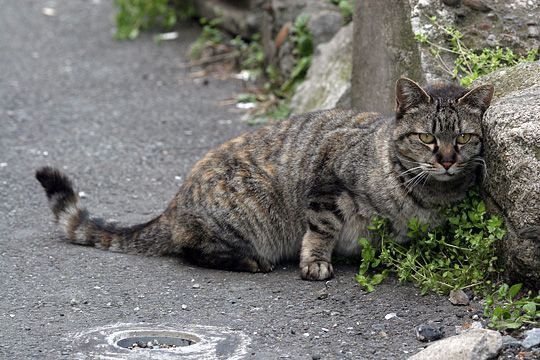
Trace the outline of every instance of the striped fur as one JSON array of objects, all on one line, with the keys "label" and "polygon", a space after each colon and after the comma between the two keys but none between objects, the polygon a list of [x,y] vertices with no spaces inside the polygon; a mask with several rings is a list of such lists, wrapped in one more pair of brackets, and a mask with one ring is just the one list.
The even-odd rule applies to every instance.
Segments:
[{"label": "striped fur", "polygon": [[[57,170],[46,167],[37,171],[36,176],[46,191],[53,214],[71,242],[116,251],[153,255],[180,253],[203,266],[234,270],[268,272],[281,261],[300,258],[301,276],[306,279],[323,280],[333,276],[331,254],[352,255],[359,253],[357,242],[358,236],[368,236],[367,227],[372,216],[377,215],[388,218],[398,240],[405,241],[408,221],[412,216],[435,226],[442,221],[436,209],[441,205],[457,202],[463,198],[468,187],[478,180],[482,165],[481,118],[490,101],[493,90],[492,86],[482,86],[470,91],[455,85],[434,84],[423,89],[411,80],[399,79],[396,88],[397,111],[395,117],[384,117],[378,114],[335,110],[329,110],[306,114],[250,132],[227,142],[207,154],[194,166],[186,180],[163,214],[147,223],[130,227],[122,227],[91,216],[80,204],[69,179]],[[419,134],[431,134],[435,140],[431,144],[420,141]],[[471,138],[466,144],[456,143],[457,137],[464,133]]]}]

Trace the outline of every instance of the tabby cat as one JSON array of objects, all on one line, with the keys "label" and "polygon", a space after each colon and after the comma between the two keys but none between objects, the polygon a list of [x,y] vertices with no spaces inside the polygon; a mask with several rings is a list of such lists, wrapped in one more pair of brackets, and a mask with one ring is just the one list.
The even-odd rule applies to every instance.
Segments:
[{"label": "tabby cat", "polygon": [[482,177],[482,140],[481,119],[492,98],[493,86],[484,85],[468,90],[453,84],[438,83],[422,88],[411,80],[402,77],[396,84],[396,115],[390,118],[376,113],[358,113],[350,111],[328,110],[305,114],[240,136],[207,153],[194,167],[176,195],[163,213],[147,223],[128,227],[122,227],[91,215],[82,207],[69,179],[57,169],[45,167],[36,171],[36,177],[45,190],[55,217],[72,243],[94,246],[107,250],[150,255],[182,254],[201,266],[241,271],[268,272],[281,261],[299,258],[302,279],[323,280],[333,277],[332,253],[348,256],[360,253],[357,238],[368,235],[366,228],[374,214],[389,219],[397,241],[406,242],[407,221],[414,216],[424,223],[435,225],[443,222],[437,210],[441,205],[458,202],[464,198],[467,189]]}]

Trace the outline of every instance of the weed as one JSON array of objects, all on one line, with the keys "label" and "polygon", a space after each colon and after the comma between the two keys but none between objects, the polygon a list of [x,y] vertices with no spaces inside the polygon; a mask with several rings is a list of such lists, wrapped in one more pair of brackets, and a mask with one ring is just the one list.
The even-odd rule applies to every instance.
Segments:
[{"label": "weed", "polygon": [[[291,72],[286,79],[276,66],[271,64],[266,66],[265,57],[260,34],[255,34],[249,39],[244,39],[238,36],[225,44],[226,35],[218,29],[221,19],[208,20],[200,19],[203,26],[202,33],[192,46],[190,52],[190,58],[200,61],[194,63],[203,64],[214,59],[235,59],[239,66],[243,79],[255,81],[264,78],[265,82],[261,90],[251,96],[240,94],[237,99],[237,103],[248,102],[257,104],[256,108],[251,110],[249,114],[252,118],[247,123],[254,124],[264,123],[271,119],[276,120],[288,117],[291,111],[288,104],[293,93],[298,84],[304,79],[311,62],[313,51],[313,41],[307,25],[309,18],[306,14],[298,16],[291,30],[290,37],[293,47],[292,53],[295,63]],[[223,51],[225,56],[217,55],[212,56],[207,59],[201,58],[205,49],[218,47]]]},{"label": "weed", "polygon": [[[396,273],[400,281],[413,281],[421,285],[423,295],[429,290],[447,294],[450,290],[470,288],[476,291],[482,289],[485,281],[490,279],[496,271],[495,243],[503,238],[505,231],[502,226],[502,221],[498,216],[487,216],[484,203],[475,190],[471,190],[467,198],[459,204],[442,211],[448,220],[447,224],[430,230],[427,225],[419,223],[417,219],[411,219],[408,224],[409,228],[407,236],[412,242],[409,247],[393,242],[384,219],[375,218],[369,228],[375,239],[381,243],[380,257],[368,256],[369,265],[362,264],[359,275],[363,283],[370,284],[371,279],[366,273],[369,268],[373,268],[381,264],[386,266],[387,273],[392,272]],[[361,245],[368,248],[372,247],[367,239],[360,239]],[[379,278],[375,278],[376,283],[380,282]],[[375,250],[365,250],[369,253]]]},{"label": "weed", "polygon": [[166,29],[170,29],[176,24],[178,20],[189,18],[194,15],[194,8],[190,0],[178,0],[174,1],[164,0],[115,0],[115,4],[118,10],[116,16],[116,30],[115,37],[118,39],[135,39],[139,34],[140,30],[146,30],[155,27]]},{"label": "weed", "polygon": [[218,27],[223,21],[220,17],[209,20],[203,17],[199,21],[202,27],[202,31],[201,34],[194,43],[190,46],[189,56],[193,59],[200,59],[202,55],[203,50],[208,47],[214,47],[222,43],[224,39],[224,35],[221,30],[218,29]]},{"label": "weed", "polygon": [[446,295],[451,289],[470,289],[476,294],[486,296],[485,313],[491,320],[490,326],[498,329],[509,328],[517,328],[525,324],[538,323],[540,316],[540,294],[533,298],[531,293],[518,297],[522,284],[510,286],[503,284],[496,287],[499,270],[496,266],[495,244],[504,237],[506,232],[501,219],[497,216],[487,214],[484,203],[480,198],[476,189],[469,191],[467,198],[459,204],[442,210],[443,215],[449,220],[445,225],[431,229],[425,224],[421,224],[415,219],[411,219],[407,236],[412,242],[409,247],[396,243],[391,237],[387,221],[376,216],[369,227],[371,239],[380,245],[378,252],[367,238],[359,239],[362,250],[362,261],[356,279],[369,293],[390,273],[395,273],[400,281],[410,281],[420,285],[422,294],[432,291]]},{"label": "weed", "polygon": [[238,36],[231,40],[231,45],[239,50],[239,66],[242,71],[247,71],[249,79],[255,80],[264,74],[264,67],[265,57],[260,34],[256,32],[248,42]]},{"label": "weed", "polygon": [[[503,67],[513,66],[521,62],[528,62],[533,61],[538,58],[538,49],[534,49],[529,51],[526,56],[522,56],[515,54],[510,48],[485,48],[479,51],[474,51],[468,48],[463,42],[463,34],[458,30],[449,26],[444,26],[438,23],[436,17],[433,16],[429,18],[433,25],[444,32],[447,36],[448,46],[446,46],[432,42],[426,34],[420,33],[415,34],[415,38],[419,43],[429,45],[431,53],[438,61],[441,68],[453,78],[458,78],[462,86],[469,86],[474,80],[483,75],[485,75]],[[451,54],[454,58],[453,67],[443,60],[442,53]]]},{"label": "weed", "polygon": [[296,18],[291,34],[291,40],[293,44],[293,51],[292,53],[295,58],[295,65],[288,79],[283,84],[280,89],[282,93],[291,96],[298,84],[304,79],[311,64],[314,47],[313,46],[313,39],[308,27],[309,16],[306,14],[302,14]]},{"label": "weed", "polygon": [[505,329],[517,329],[525,325],[538,326],[540,321],[540,290],[534,298],[531,290],[527,294],[520,296],[522,284],[516,284],[510,287],[506,284],[502,284],[496,291],[486,296],[484,308],[484,315],[490,319],[489,326],[500,330]]},{"label": "weed", "polygon": [[350,23],[352,21],[353,13],[353,6],[352,1],[354,0],[330,0],[331,3],[339,7],[343,19],[343,23],[346,24]]}]

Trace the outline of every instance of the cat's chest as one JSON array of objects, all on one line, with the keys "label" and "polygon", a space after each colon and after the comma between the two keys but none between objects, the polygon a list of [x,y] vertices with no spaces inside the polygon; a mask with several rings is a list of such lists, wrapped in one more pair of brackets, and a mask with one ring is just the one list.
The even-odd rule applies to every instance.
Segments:
[{"label": "cat's chest", "polygon": [[398,206],[392,207],[381,213],[370,207],[365,204],[357,204],[364,207],[361,212],[349,213],[345,220],[336,245],[336,253],[343,256],[351,256],[358,255],[361,250],[357,240],[361,237],[370,238],[370,233],[368,229],[373,216],[379,216],[389,220],[393,231],[393,238],[398,242],[403,243],[408,241],[407,236],[409,219],[416,218],[421,223],[429,224],[431,226],[439,226],[444,220],[436,209],[428,209],[415,205],[412,201]]}]

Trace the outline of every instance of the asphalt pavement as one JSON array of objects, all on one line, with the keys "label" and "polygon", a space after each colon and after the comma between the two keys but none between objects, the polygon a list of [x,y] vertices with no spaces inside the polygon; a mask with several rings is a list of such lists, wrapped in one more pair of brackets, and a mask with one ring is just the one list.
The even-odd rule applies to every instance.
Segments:
[{"label": "asphalt pavement", "polygon": [[[405,359],[426,345],[415,339],[415,326],[426,322],[443,328],[448,336],[472,315],[473,307],[452,307],[446,298],[434,295],[420,296],[418,288],[390,279],[368,295],[354,281],[356,265],[336,264],[336,278],[327,282],[309,282],[301,280],[295,264],[284,264],[270,274],[233,273],[194,267],[178,258],[138,257],[67,244],[55,226],[43,192],[33,175],[38,166],[53,165],[65,170],[74,180],[78,191],[83,192],[83,203],[94,213],[128,223],[143,222],[162,211],[195,161],[211,148],[236,135],[254,129],[241,120],[241,113],[219,103],[243,89],[238,79],[193,81],[184,54],[201,29],[194,23],[179,25],[179,39],[156,44],[151,34],[142,34],[137,40],[120,42],[113,39],[114,11],[111,0],[0,0],[0,237],[0,359],[121,358],[166,358],[169,353],[183,358],[218,359]],[[142,330],[172,335],[175,329],[196,342],[175,351],[129,350],[113,346],[122,336],[140,335]]]}]

